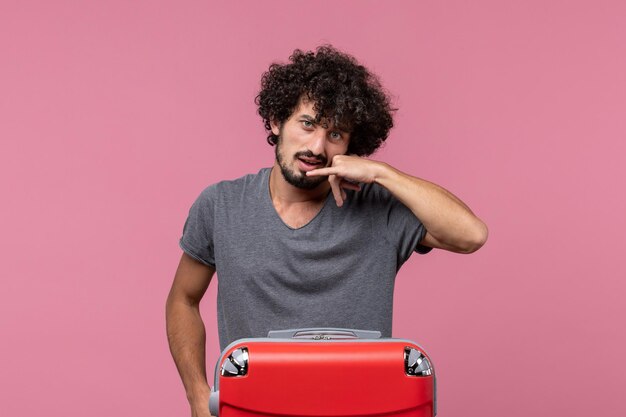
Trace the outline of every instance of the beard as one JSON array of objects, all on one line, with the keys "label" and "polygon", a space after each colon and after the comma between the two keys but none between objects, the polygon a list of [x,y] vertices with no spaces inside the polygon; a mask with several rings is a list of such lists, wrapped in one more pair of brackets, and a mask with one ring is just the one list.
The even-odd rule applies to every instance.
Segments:
[{"label": "beard", "polygon": [[[311,190],[317,187],[326,181],[327,181],[327,177],[323,176],[319,177],[308,177],[305,172],[299,170],[295,171],[288,167],[281,152],[281,138],[279,137],[278,142],[275,149],[276,159],[284,179],[290,184],[298,188],[303,189]],[[320,167],[325,167],[327,164],[327,158],[321,155],[316,155],[310,151],[301,151],[294,154],[293,160],[296,160],[300,157],[317,158],[321,162]]]}]

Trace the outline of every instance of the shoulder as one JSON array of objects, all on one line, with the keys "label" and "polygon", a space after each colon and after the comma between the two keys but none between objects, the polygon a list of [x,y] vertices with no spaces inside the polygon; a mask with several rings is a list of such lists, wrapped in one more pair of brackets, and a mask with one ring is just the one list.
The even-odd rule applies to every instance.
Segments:
[{"label": "shoulder", "polygon": [[228,201],[251,193],[254,194],[259,192],[264,189],[264,184],[267,184],[267,179],[269,175],[270,168],[263,168],[255,174],[248,174],[238,178],[230,180],[224,180],[210,185],[201,192],[198,200],[206,204],[214,203],[218,201]]},{"label": "shoulder", "polygon": [[252,196],[256,198],[259,193],[267,189],[268,180],[270,168],[264,168],[254,174],[249,174],[233,180],[226,180],[215,184],[215,192],[219,194],[220,197],[228,199],[232,197],[240,198],[243,196]]}]

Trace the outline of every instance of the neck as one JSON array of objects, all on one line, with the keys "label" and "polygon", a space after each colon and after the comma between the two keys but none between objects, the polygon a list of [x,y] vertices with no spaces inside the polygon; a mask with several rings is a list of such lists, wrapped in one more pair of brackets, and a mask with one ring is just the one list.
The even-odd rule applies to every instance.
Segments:
[{"label": "neck", "polygon": [[327,181],[312,189],[304,189],[296,187],[286,181],[282,174],[279,165],[275,163],[270,174],[269,185],[271,198],[274,203],[290,204],[293,203],[318,203],[326,199],[331,186]]}]

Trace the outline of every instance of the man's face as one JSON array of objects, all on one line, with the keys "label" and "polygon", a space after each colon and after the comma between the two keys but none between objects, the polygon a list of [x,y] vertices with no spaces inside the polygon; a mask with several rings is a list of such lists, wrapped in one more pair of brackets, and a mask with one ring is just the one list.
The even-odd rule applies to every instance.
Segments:
[{"label": "man's face", "polygon": [[294,111],[288,120],[280,125],[272,123],[272,132],[279,137],[276,147],[276,160],[286,181],[296,187],[304,189],[313,189],[326,181],[326,177],[307,177],[305,172],[328,166],[332,163],[333,156],[347,153],[350,136],[348,132],[338,129],[329,121],[322,119],[319,123],[315,122],[316,113],[313,109],[314,103],[310,101],[301,100],[298,107]]}]

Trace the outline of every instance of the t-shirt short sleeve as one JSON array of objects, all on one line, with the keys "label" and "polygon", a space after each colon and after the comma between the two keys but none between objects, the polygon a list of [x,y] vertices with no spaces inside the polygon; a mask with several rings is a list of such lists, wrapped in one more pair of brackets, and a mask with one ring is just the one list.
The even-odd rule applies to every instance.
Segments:
[{"label": "t-shirt short sleeve", "polygon": [[195,201],[191,207],[183,228],[183,234],[178,244],[184,252],[195,259],[209,266],[215,266],[214,248],[213,241],[214,219],[214,208],[216,192],[214,184],[204,190]]},{"label": "t-shirt short sleeve", "polygon": [[413,252],[424,254],[430,252],[433,248],[419,244],[427,233],[426,229],[419,219],[403,204],[389,193],[387,190],[381,188],[382,198],[387,201],[386,208],[387,211],[386,216],[387,240],[396,245],[398,252],[398,266],[402,265],[410,257]]}]

